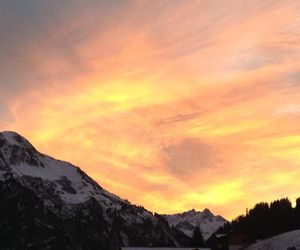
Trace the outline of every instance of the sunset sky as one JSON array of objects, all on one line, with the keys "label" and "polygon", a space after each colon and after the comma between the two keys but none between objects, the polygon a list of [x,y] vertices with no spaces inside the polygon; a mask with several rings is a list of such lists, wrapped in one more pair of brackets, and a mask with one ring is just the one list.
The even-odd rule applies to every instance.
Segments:
[{"label": "sunset sky", "polygon": [[145,0],[38,0],[0,0],[0,130],[13,130],[23,135],[40,151],[79,166],[102,186],[112,192],[152,211],[163,213],[180,212],[194,208],[200,210],[207,208],[230,219],[244,212],[258,202],[288,197],[293,201],[300,193],[300,0],[165,0],[161,1]]}]

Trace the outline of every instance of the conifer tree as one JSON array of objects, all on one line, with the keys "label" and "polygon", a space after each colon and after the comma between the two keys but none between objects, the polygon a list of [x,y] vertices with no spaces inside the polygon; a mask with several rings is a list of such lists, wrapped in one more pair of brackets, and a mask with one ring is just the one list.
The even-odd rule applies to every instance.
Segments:
[{"label": "conifer tree", "polygon": [[203,245],[204,241],[201,231],[199,227],[196,227],[194,231],[193,230],[192,242],[192,246],[195,247],[201,247]]}]

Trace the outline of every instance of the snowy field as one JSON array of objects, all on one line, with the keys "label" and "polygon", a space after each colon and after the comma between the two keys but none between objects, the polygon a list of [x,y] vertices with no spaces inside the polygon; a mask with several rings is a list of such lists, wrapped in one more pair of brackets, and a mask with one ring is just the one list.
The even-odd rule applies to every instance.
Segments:
[{"label": "snowy field", "polygon": [[297,230],[285,233],[284,233],[256,243],[251,245],[244,250],[286,250],[290,248],[295,247],[295,249],[300,250],[300,230]]},{"label": "snowy field", "polygon": [[[125,247],[126,248],[122,248],[122,250],[192,250],[196,248],[148,248],[146,247],[147,248],[140,247],[142,248],[137,247],[139,248],[135,248]],[[208,248],[197,248],[195,249],[202,250],[211,250]]]}]

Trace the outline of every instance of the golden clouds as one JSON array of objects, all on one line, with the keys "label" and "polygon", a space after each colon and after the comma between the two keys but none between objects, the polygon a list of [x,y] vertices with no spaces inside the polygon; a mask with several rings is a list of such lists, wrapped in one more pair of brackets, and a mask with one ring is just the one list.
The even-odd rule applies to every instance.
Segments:
[{"label": "golden clouds", "polygon": [[[43,152],[79,165],[108,190],[157,212],[178,212],[192,208],[201,209],[207,207],[230,218],[259,201],[277,198],[279,188],[284,196],[294,197],[294,193],[299,187],[297,180],[300,176],[298,171],[300,143],[299,137],[300,57],[299,37],[300,33],[299,3],[295,1],[268,1],[257,1],[193,1],[166,1],[162,3],[147,1],[104,5],[90,2],[79,4],[70,1],[65,7],[68,11],[68,18],[59,15],[60,24],[58,28],[46,19],[40,20],[43,28],[30,26],[25,22],[19,27],[35,36],[22,36],[20,41],[27,45],[21,58],[15,55],[19,42],[6,31],[5,39],[14,39],[5,56],[10,62],[3,61],[5,72],[0,84],[3,95],[1,112],[11,119],[0,119],[0,128],[19,131]],[[51,11],[59,7],[51,4]],[[10,12],[21,12],[11,7]]]},{"label": "golden clouds", "polygon": [[214,205],[225,204],[231,202],[232,200],[236,200],[240,198],[239,197],[247,195],[243,192],[242,182],[240,181],[229,181],[231,182],[218,184],[218,183],[211,187],[207,188],[208,189],[203,191],[197,192],[192,192],[187,194],[187,199],[192,203],[208,204],[213,206]]}]

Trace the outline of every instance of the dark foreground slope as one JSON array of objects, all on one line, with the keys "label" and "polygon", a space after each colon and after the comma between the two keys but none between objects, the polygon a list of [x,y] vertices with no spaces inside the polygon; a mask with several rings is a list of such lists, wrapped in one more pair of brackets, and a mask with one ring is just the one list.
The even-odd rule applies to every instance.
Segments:
[{"label": "dark foreground slope", "polygon": [[100,250],[117,249],[121,246],[176,246],[188,244],[189,239],[176,230],[170,228],[167,222],[159,216],[155,216],[141,207],[134,206],[105,190],[78,168],[66,162],[56,160],[40,153],[23,137],[13,132],[1,132],[0,137],[0,249],[95,249]]}]

